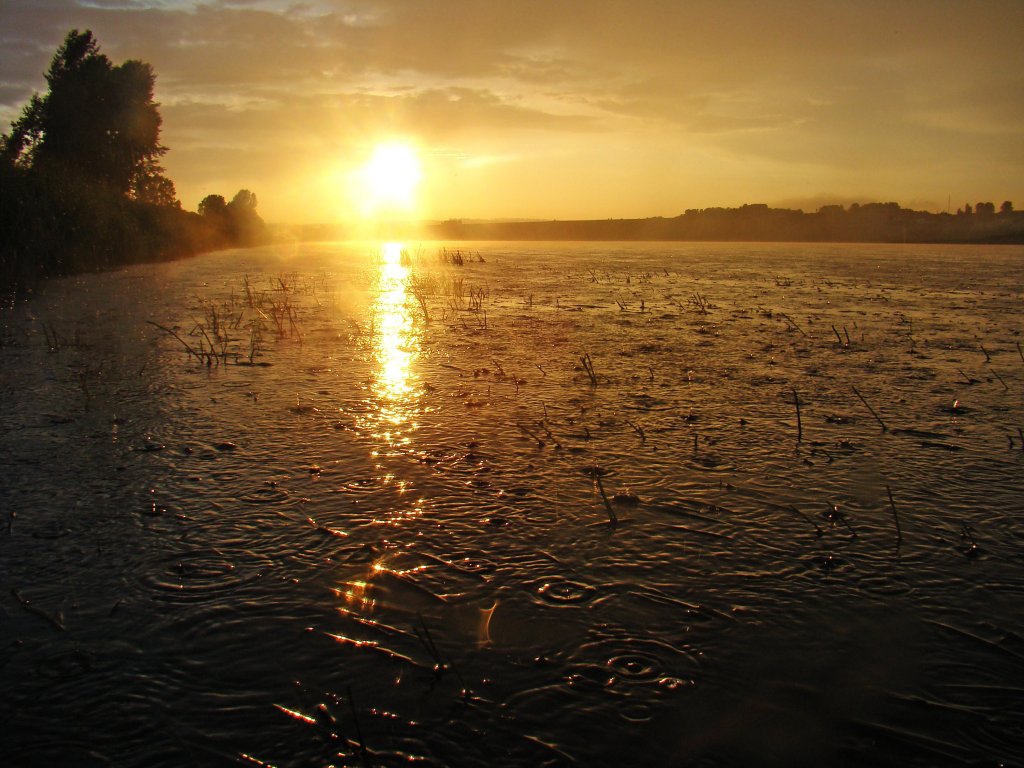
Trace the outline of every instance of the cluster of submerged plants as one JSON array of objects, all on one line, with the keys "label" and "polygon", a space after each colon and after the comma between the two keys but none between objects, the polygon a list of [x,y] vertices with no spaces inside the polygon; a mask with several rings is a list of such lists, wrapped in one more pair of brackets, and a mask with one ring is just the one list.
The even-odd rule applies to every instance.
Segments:
[{"label": "cluster of submerged plants", "polygon": [[316,281],[304,282],[296,275],[279,275],[268,279],[265,287],[257,287],[246,273],[243,278],[242,291],[238,296],[233,292],[223,303],[203,302],[199,305],[203,313],[201,320],[193,317],[187,331],[181,325],[170,327],[151,320],[146,321],[175,340],[186,353],[187,357],[208,368],[223,365],[256,366],[269,367],[273,363],[264,359],[268,333],[278,340],[289,339],[301,343],[302,335],[299,303],[296,299],[297,295],[308,294],[316,301]]}]

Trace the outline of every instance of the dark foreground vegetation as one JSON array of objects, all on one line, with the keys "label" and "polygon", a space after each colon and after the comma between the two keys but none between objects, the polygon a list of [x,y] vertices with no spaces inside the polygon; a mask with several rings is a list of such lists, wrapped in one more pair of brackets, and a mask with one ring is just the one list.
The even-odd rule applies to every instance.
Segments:
[{"label": "dark foreground vegetation", "polygon": [[256,197],[243,189],[229,202],[217,194],[205,198],[196,213],[183,210],[160,162],[167,149],[159,143],[162,119],[153,97],[155,76],[150,65],[133,59],[116,66],[101,51],[91,32],[71,31],[57,51],[46,75],[48,93],[34,95],[8,133],[0,137],[0,292],[6,295],[31,289],[41,279],[147,261],[173,259],[223,247],[257,244],[267,239],[264,224],[256,212]]},{"label": "dark foreground vegetation", "polygon": [[565,221],[471,222],[452,220],[429,226],[427,234],[438,239],[495,240],[610,240],[833,242],[1000,243],[1024,243],[1024,212],[1014,211],[1011,201],[1004,201],[997,211],[993,203],[968,204],[954,214],[916,211],[903,208],[896,202],[825,206],[812,214],[798,210],[770,208],[766,205],[745,205],[739,208],[692,209],[675,218],[620,219]]}]

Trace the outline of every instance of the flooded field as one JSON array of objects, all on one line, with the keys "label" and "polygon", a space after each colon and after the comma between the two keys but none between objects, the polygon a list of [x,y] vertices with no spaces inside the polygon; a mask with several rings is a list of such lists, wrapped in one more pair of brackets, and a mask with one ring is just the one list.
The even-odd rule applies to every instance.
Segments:
[{"label": "flooded field", "polygon": [[309,245],[238,251],[54,282],[0,316],[0,765],[496,766],[1012,765],[1024,759],[1024,248],[872,245],[406,243]]}]

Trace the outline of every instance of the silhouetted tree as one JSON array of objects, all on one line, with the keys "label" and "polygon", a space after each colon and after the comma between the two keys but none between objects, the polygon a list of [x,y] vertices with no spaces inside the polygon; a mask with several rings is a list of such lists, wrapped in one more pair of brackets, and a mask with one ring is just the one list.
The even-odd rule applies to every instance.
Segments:
[{"label": "silhouetted tree", "polygon": [[227,204],[223,196],[215,194],[209,194],[199,204],[198,209],[198,213],[205,217],[211,218],[215,217],[222,218],[225,212]]},{"label": "silhouetted tree", "polygon": [[256,245],[266,242],[268,238],[265,224],[256,211],[257,200],[255,194],[248,190],[242,188],[232,199],[230,203],[226,203],[223,196],[215,194],[208,195],[200,202],[198,210],[201,215],[219,233],[221,245]]},{"label": "silhouetted tree", "polygon": [[1000,207],[1000,214],[1009,214],[1013,212],[1013,203],[1008,200],[1002,203]]},{"label": "silhouetted tree", "polygon": [[46,76],[49,89],[45,96],[34,95],[3,141],[3,153],[8,162],[20,167],[64,175],[75,175],[86,181],[103,184],[120,194],[142,199],[154,198],[166,200],[173,187],[164,182],[158,160],[167,150],[159,144],[161,118],[153,97],[155,76],[150,65],[133,59],[115,67],[102,53],[91,31],[71,30],[54,56]]},{"label": "silhouetted tree", "polygon": [[240,189],[226,208],[228,220],[228,232],[232,242],[239,245],[256,245],[267,241],[268,237],[265,224],[262,219],[256,212],[257,200],[255,194],[246,189]]},{"label": "silhouetted tree", "polygon": [[241,189],[236,194],[232,200],[230,205],[240,210],[255,210],[257,203],[256,195],[247,189]]},{"label": "silhouetted tree", "polygon": [[981,215],[993,215],[995,212],[995,207],[993,203],[989,202],[978,202],[975,207],[975,213]]}]

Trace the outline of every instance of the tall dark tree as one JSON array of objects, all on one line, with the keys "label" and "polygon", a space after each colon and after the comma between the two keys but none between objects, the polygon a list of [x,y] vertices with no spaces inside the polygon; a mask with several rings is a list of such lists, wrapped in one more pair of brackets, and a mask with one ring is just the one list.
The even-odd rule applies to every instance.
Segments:
[{"label": "tall dark tree", "polygon": [[103,54],[91,32],[72,30],[54,56],[46,76],[49,89],[45,96],[34,96],[3,141],[3,153],[9,162],[21,167],[79,177],[84,181],[101,184],[120,194],[143,199],[167,199],[169,190],[158,162],[167,149],[159,143],[161,120],[157,104],[153,100],[155,76],[150,65],[132,59],[116,66]]}]

